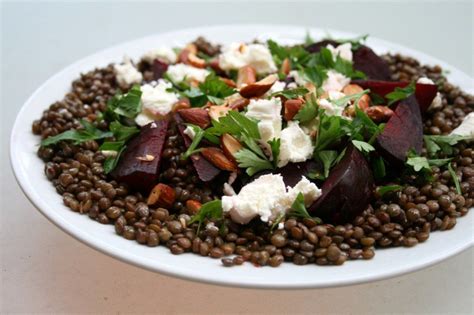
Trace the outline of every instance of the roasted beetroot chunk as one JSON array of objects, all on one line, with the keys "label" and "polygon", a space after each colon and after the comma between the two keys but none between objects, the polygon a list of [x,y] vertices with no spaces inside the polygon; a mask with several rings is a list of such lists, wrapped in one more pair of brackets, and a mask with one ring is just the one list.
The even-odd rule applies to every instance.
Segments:
[{"label": "roasted beetroot chunk", "polygon": [[[370,89],[371,92],[383,97],[392,92],[398,87],[402,88],[407,86],[410,83],[406,82],[380,81],[376,80],[356,80],[352,82],[360,86],[364,89]],[[422,113],[426,111],[429,107],[436,96],[438,91],[437,86],[433,84],[425,84],[417,83],[415,93],[416,99],[420,107]]]},{"label": "roasted beetroot chunk", "polygon": [[277,169],[275,173],[280,173],[286,186],[294,186],[301,180],[302,176],[307,176],[309,173],[317,168],[317,163],[312,160],[309,160],[304,162],[298,163],[290,163],[283,167],[284,168]]},{"label": "roasted beetroot chunk", "polygon": [[366,209],[369,203],[374,185],[374,180],[369,166],[364,156],[355,147],[351,145],[347,149],[343,158],[331,171],[328,177],[322,186],[322,195],[309,207],[308,211],[314,216],[319,217],[328,223],[346,223]]},{"label": "roasted beetroot chunk", "polygon": [[129,142],[116,168],[112,171],[111,176],[115,179],[120,182],[126,183],[131,189],[143,192],[149,192],[157,182],[162,152],[167,133],[168,125],[168,120],[153,122],[141,128],[141,132]]},{"label": "roasted beetroot chunk", "polygon": [[[204,182],[208,182],[214,179],[218,176],[221,171],[216,167],[206,160],[201,154],[197,153],[198,154],[193,154],[190,158],[197,173],[200,180]],[[176,113],[174,116],[174,118],[178,126],[178,129],[185,142],[185,146],[188,147],[192,142],[190,138],[184,133],[185,128],[184,122],[180,115]]]},{"label": "roasted beetroot chunk", "polygon": [[[367,76],[367,78],[375,80],[391,80],[391,72],[387,63],[380,57],[370,48],[362,44],[358,49],[353,52],[353,59],[354,69],[364,72]],[[319,52],[321,48],[325,47],[330,44],[336,47],[340,44],[336,41],[330,40],[324,40],[319,42],[312,44],[306,47],[309,52],[314,53]]]},{"label": "roasted beetroot chunk", "polygon": [[163,77],[164,73],[166,72],[168,68],[168,64],[160,61],[161,60],[156,59],[153,61],[152,68],[152,69],[154,80],[157,80]]},{"label": "roasted beetroot chunk", "polygon": [[421,115],[419,106],[415,97],[413,95],[399,103],[394,113],[387,123],[382,133],[377,138],[377,144],[386,159],[397,164],[403,163],[406,159],[408,152],[413,149],[417,154],[421,153],[423,141],[423,128]]}]

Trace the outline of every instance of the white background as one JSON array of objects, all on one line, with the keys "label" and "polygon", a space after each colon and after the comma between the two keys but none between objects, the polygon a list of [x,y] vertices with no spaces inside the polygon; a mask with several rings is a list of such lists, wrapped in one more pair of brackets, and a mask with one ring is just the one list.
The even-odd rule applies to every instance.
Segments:
[{"label": "white background", "polygon": [[0,240],[1,276],[0,313],[54,312],[59,313],[81,312],[196,313],[210,314],[217,313],[372,313],[473,313],[473,249],[469,250],[434,267],[393,279],[350,287],[314,290],[284,291],[267,291],[227,288],[183,281],[148,272],[112,259],[85,246],[63,233],[39,214],[21,193],[10,170],[7,151],[10,129],[16,114],[24,101],[44,80],[73,61],[113,44],[158,32],[187,27],[227,23],[276,23],[295,24],[365,33],[409,46],[445,60],[474,77],[473,60],[473,1],[455,2],[414,1],[408,2],[340,2],[256,3],[243,1],[230,3],[115,3],[109,2],[63,3],[2,3],[1,11],[1,123],[1,217]]}]

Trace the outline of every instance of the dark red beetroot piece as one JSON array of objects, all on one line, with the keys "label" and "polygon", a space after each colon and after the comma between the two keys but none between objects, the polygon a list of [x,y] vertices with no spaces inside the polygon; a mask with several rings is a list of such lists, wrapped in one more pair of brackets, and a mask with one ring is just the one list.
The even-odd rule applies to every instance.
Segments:
[{"label": "dark red beetroot piece", "polygon": [[366,209],[370,200],[374,184],[374,180],[369,166],[365,158],[355,147],[351,145],[347,149],[343,158],[331,171],[328,177],[322,186],[322,195],[310,206],[308,210],[311,215],[319,217],[327,223],[346,223]]},{"label": "dark red beetroot piece", "polygon": [[422,120],[419,106],[415,97],[413,95],[399,103],[394,113],[387,123],[382,133],[377,138],[377,144],[386,159],[398,164],[403,163],[406,159],[408,153],[412,148],[417,154],[421,153],[423,141],[423,131]]},{"label": "dark red beetroot piece", "polygon": [[[370,48],[362,44],[358,49],[353,52],[353,61],[354,69],[364,72],[367,76],[367,78],[375,80],[391,80],[391,72],[387,63],[380,57]],[[305,48],[310,52],[315,53],[320,51],[322,47],[326,47],[329,43],[330,44],[336,47],[340,44],[333,40],[325,40],[312,44]]]},{"label": "dark red beetroot piece", "polygon": [[275,171],[276,174],[280,173],[286,186],[290,186],[292,187],[296,185],[302,178],[302,176],[307,176],[311,172],[317,168],[317,163],[312,160],[309,160],[304,162],[298,163],[290,163],[283,167]]},{"label": "dark red beetroot piece", "polygon": [[132,189],[148,193],[157,182],[162,152],[167,133],[168,125],[168,121],[164,120],[151,123],[141,128],[141,132],[128,143],[127,147],[119,161],[117,167],[112,171],[111,176],[118,181],[125,183]]},{"label": "dark red beetroot piece", "polygon": [[153,61],[152,68],[152,69],[154,80],[157,80],[163,77],[164,73],[166,72],[168,68],[168,64],[160,61],[161,60],[156,59]]},{"label": "dark red beetroot piece", "polygon": [[[375,93],[383,97],[392,92],[398,87],[402,88],[410,84],[407,82],[380,81],[375,80],[356,80],[351,82],[360,86],[364,89],[370,89],[371,93]],[[419,105],[422,113],[426,111],[431,104],[433,100],[436,96],[438,91],[437,86],[433,84],[426,84],[416,83],[415,95]]]},{"label": "dark red beetroot piece", "polygon": [[[190,158],[197,173],[200,179],[204,182],[208,182],[216,178],[221,171],[205,159],[201,154],[198,153],[191,156]],[[178,129],[185,142],[185,146],[188,148],[192,141],[184,132],[185,128],[184,122],[180,115],[177,112],[174,116],[176,122],[178,126]]]}]

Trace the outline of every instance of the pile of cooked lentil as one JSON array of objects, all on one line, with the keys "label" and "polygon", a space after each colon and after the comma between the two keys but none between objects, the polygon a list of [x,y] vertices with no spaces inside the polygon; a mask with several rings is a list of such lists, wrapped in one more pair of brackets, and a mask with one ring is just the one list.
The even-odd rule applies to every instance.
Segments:
[{"label": "pile of cooked lentil", "polygon": [[[362,213],[344,225],[318,224],[313,220],[292,218],[286,220],[282,228],[272,231],[267,224],[255,220],[246,225],[237,224],[226,217],[220,227],[209,221],[198,233],[197,224],[189,224],[192,215],[185,205],[187,200],[196,200],[203,203],[210,201],[222,194],[217,184],[206,184],[200,181],[190,160],[179,159],[186,148],[175,123],[171,121],[162,156],[163,160],[159,177],[160,182],[166,183],[175,189],[176,199],[170,209],[149,207],[146,202],[147,197],[112,179],[104,173],[103,163],[106,158],[95,141],[89,141],[76,145],[63,141],[55,146],[39,148],[38,155],[45,163],[45,173],[63,199],[65,205],[73,211],[86,215],[100,223],[114,225],[116,233],[125,238],[150,247],[165,246],[175,255],[189,252],[222,260],[223,266],[232,266],[250,262],[255,265],[276,267],[286,261],[299,265],[313,264],[322,265],[341,265],[347,260],[374,258],[375,249],[400,246],[411,247],[428,240],[431,232],[449,230],[455,226],[458,218],[467,214],[474,203],[474,149],[472,144],[460,143],[454,149],[455,157],[452,162],[452,167],[460,179],[461,194],[457,194],[451,174],[433,166],[433,182],[419,185],[413,177],[403,178],[403,189],[380,196],[375,191],[370,206]],[[79,119],[84,118],[94,121],[99,113],[105,110],[107,100],[119,91],[112,65],[83,74],[72,83],[72,90],[62,100],[52,104],[32,126],[33,133],[44,139],[62,132],[79,127]],[[387,54],[382,57],[389,64],[393,80],[414,81],[421,77],[428,77],[438,84],[442,99],[442,106],[426,115],[424,119],[424,133],[436,135],[447,134],[461,123],[464,117],[474,110],[474,97],[465,93],[447,81],[440,66],[423,66],[416,60],[406,56]],[[219,50],[201,39],[195,45],[211,56]],[[146,67],[139,67],[145,79],[153,76]],[[106,122],[101,121],[98,126],[106,129]]]}]

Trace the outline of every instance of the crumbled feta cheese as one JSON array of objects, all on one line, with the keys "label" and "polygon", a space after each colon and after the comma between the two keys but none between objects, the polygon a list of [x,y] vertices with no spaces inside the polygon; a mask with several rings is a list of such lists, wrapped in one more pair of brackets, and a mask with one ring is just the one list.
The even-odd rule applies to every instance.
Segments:
[{"label": "crumbled feta cheese", "polygon": [[353,60],[352,47],[351,43],[346,43],[335,47],[330,44],[325,47],[330,50],[333,56],[333,58],[335,61],[338,55],[343,59],[350,61],[352,61]]},{"label": "crumbled feta cheese", "polygon": [[159,59],[161,61],[166,63],[171,64],[175,63],[177,59],[177,56],[175,52],[171,47],[165,46],[161,46],[151,50],[145,53],[142,57],[142,59],[150,63],[152,63],[155,59]]},{"label": "crumbled feta cheese", "polygon": [[324,109],[326,114],[330,116],[336,115],[337,116],[343,116],[343,114],[344,106],[337,106],[329,100],[327,99],[318,99],[318,101],[317,101],[320,107],[320,108]]},{"label": "crumbled feta cheese", "polygon": [[223,48],[222,52],[219,56],[219,67],[225,71],[232,70],[237,70],[242,67],[248,65],[252,66],[256,70],[257,74],[264,74],[277,71],[277,69],[272,56],[269,50],[265,45],[259,44],[252,44],[248,45],[240,43],[233,43]]},{"label": "crumbled feta cheese", "polygon": [[286,83],[282,81],[276,81],[271,87],[269,91],[266,92],[264,96],[268,97],[269,96],[275,93],[283,91],[285,89]]},{"label": "crumbled feta cheese", "polygon": [[150,113],[149,113],[146,111],[142,111],[142,112],[138,114],[135,118],[135,123],[140,126],[144,126],[154,121],[155,121],[156,117]]},{"label": "crumbled feta cheese", "polygon": [[259,120],[258,125],[262,143],[263,147],[268,146],[267,142],[274,138],[279,138],[281,133],[282,125],[282,121],[281,112],[282,106],[280,98],[272,98],[268,100],[264,99],[252,99],[247,107],[247,112],[244,114],[247,116]]},{"label": "crumbled feta cheese", "polygon": [[290,162],[296,163],[305,161],[311,157],[314,149],[310,136],[305,133],[300,127],[298,122],[294,121],[289,121],[287,127],[281,131],[280,141],[281,139],[280,148],[280,152],[279,156],[278,167],[282,167],[286,165]]},{"label": "crumbled feta cheese", "polygon": [[453,134],[457,135],[469,137],[469,140],[474,140],[474,112],[471,112],[464,118],[462,123],[450,133],[453,135]]},{"label": "crumbled feta cheese", "polygon": [[327,77],[325,81],[323,82],[322,89],[327,92],[332,91],[341,91],[344,87],[350,83],[351,79],[345,76],[344,75],[333,70],[329,70],[327,73]]},{"label": "crumbled feta cheese", "polygon": [[126,88],[136,83],[140,83],[143,79],[142,73],[138,71],[129,58],[125,56],[122,64],[115,64],[114,69],[117,81],[120,86]]},{"label": "crumbled feta cheese", "polygon": [[292,76],[295,81],[296,85],[301,86],[305,86],[305,84],[309,81],[305,79],[304,76],[302,76],[300,72],[296,70],[291,70],[289,73],[289,75],[291,78]]},{"label": "crumbled feta cheese", "polygon": [[204,82],[206,77],[210,74],[209,70],[197,68],[186,64],[178,63],[180,64],[170,65],[166,73],[167,73],[173,82],[178,83],[185,81],[189,82],[191,81]]},{"label": "crumbled feta cheese", "polygon": [[280,174],[269,174],[263,175],[243,187],[238,195],[226,196],[222,196],[222,205],[223,211],[229,213],[233,221],[242,224],[246,224],[259,215],[260,219],[265,222],[270,222],[278,217],[281,213],[285,213],[290,208],[300,191],[304,196],[307,207],[321,195],[321,190],[313,183],[304,177],[292,188],[288,186],[288,191]]},{"label": "crumbled feta cheese", "polygon": [[[437,109],[441,108],[442,106],[442,97],[440,92],[437,92],[436,96],[435,97],[432,102],[428,108],[428,110]],[[430,79],[426,77],[420,77],[417,81],[417,83],[424,84],[429,84],[434,85],[435,83]]]},{"label": "crumbled feta cheese", "polygon": [[242,224],[246,224],[259,215],[262,221],[267,222],[272,218],[277,217],[280,213],[285,211],[287,206],[286,197],[286,190],[282,175],[267,174],[259,177],[252,182],[244,186],[241,190],[238,195],[232,196],[222,196],[222,207],[224,212],[229,212],[233,221]]},{"label": "crumbled feta cheese", "polygon": [[194,138],[196,134],[194,130],[191,126],[188,125],[183,132],[186,135],[191,139],[195,139]]},{"label": "crumbled feta cheese", "polygon": [[321,196],[322,192],[315,184],[309,181],[306,177],[302,176],[302,179],[293,187],[287,187],[288,191],[288,199],[292,202],[296,199],[299,193],[303,193],[305,205],[307,207],[311,205],[315,200]]},{"label": "crumbled feta cheese", "polygon": [[137,124],[143,126],[143,123],[147,121],[147,117],[153,120],[155,118],[167,115],[172,109],[174,104],[179,100],[178,95],[172,92],[168,92],[167,89],[171,88],[172,84],[161,79],[160,79],[155,86],[149,84],[145,84],[141,86],[142,96],[141,95],[142,109],[142,115],[137,116],[135,120]]}]

